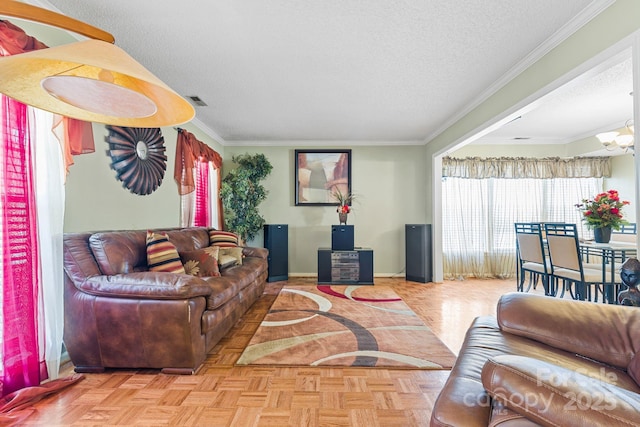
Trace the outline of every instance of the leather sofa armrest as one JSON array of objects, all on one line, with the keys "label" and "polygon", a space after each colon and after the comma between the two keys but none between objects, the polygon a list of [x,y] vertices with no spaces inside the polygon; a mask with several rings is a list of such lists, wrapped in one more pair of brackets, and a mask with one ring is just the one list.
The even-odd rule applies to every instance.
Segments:
[{"label": "leather sofa armrest", "polygon": [[243,255],[249,257],[256,257],[260,258],[267,259],[269,251],[265,248],[251,247],[243,247]]},{"label": "leather sofa armrest", "polygon": [[159,272],[138,272],[126,274],[92,276],[83,281],[78,287],[81,291],[93,295],[107,297],[117,297],[147,299],[162,299],[166,300],[187,299],[200,296],[207,296],[212,293],[212,289],[204,280],[190,275]]},{"label": "leather sofa armrest", "polygon": [[490,396],[514,411],[539,424],[568,427],[577,426],[607,426],[618,425],[631,426],[640,424],[640,395],[599,379],[592,378],[577,372],[542,361],[528,357],[509,355],[501,355],[489,359],[485,364],[482,371],[482,383]]},{"label": "leather sofa armrest", "polygon": [[640,350],[640,335],[636,331],[640,330],[640,310],[636,307],[630,307],[560,299],[544,296],[513,292],[503,295],[498,302],[497,313],[498,323],[502,331],[535,340],[559,349],[582,355],[617,367],[626,369],[635,353]]}]

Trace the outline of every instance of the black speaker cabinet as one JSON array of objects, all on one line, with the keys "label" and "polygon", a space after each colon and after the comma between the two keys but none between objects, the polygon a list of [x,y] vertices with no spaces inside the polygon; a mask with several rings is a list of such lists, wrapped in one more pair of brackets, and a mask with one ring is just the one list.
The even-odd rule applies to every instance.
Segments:
[{"label": "black speaker cabinet", "polygon": [[406,280],[425,283],[432,281],[432,243],[431,224],[405,224],[405,250],[406,266],[405,270],[406,276]]},{"label": "black speaker cabinet", "polygon": [[267,281],[270,282],[288,280],[288,225],[284,224],[264,224],[264,247],[269,250],[268,261],[268,276]]},{"label": "black speaker cabinet", "polygon": [[354,251],[354,225],[333,225],[331,231],[332,231],[331,236],[332,245],[331,248],[334,251]]}]

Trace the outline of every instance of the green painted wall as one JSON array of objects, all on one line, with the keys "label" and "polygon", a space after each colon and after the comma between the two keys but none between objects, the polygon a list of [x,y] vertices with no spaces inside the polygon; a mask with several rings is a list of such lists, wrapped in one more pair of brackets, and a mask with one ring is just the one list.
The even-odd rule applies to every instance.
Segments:
[{"label": "green painted wall", "polygon": [[[467,115],[424,146],[344,147],[353,149],[353,190],[361,196],[348,220],[356,226],[356,245],[374,248],[375,274],[400,274],[404,267],[404,223],[432,223],[432,203],[433,154],[442,152],[481,125],[547,85],[636,30],[640,29],[640,3],[635,0],[618,0],[616,3]],[[179,199],[173,178],[176,132],[170,128],[163,128],[168,158],[167,171],[161,187],[150,196],[136,196],[121,187],[109,165],[104,138],[107,133],[104,126],[95,124],[94,129],[96,144],[96,153],[76,157],[67,180],[65,231],[159,227],[176,226],[179,221]],[[260,209],[268,223],[289,223],[290,256],[289,269],[292,275],[316,274],[317,247],[330,246],[330,225],[337,223],[337,215],[332,207],[295,207],[294,202],[293,147],[235,146],[231,143],[223,147],[191,125],[187,129],[219,152],[225,160],[224,170],[228,167],[232,155],[247,152],[262,152],[270,159],[275,169],[264,184],[271,193]],[[262,246],[260,236],[252,245]]]},{"label": "green painted wall", "polygon": [[[133,194],[122,186],[121,181],[116,180],[116,172],[110,168],[111,160],[107,153],[108,145],[105,140],[108,133],[104,125],[94,123],[93,127],[96,152],[73,157],[75,164],[71,166],[66,184],[65,223],[65,232],[120,229],[135,229],[178,226],[180,218],[180,200],[177,190],[177,186],[173,177],[177,136],[177,131],[171,127],[161,128],[165,143],[167,159],[167,166],[163,180],[158,189],[149,195],[143,196]],[[182,126],[222,155],[222,146],[191,124]]]},{"label": "green painted wall", "polygon": [[428,212],[426,222],[434,224],[434,279],[438,281],[443,277],[442,269],[441,236],[439,232],[441,187],[437,180],[440,175],[437,170],[441,164],[438,156],[455,149],[456,146],[496,122],[497,118],[523,107],[524,101],[531,102],[533,98],[552,88],[560,79],[598,55],[629,38],[640,29],[640,3],[636,0],[618,0],[569,37],[483,102],[427,143],[425,163],[429,169],[424,196],[428,202]]},{"label": "green painted wall", "polygon": [[605,189],[616,189],[623,200],[628,200],[631,204],[623,209],[624,217],[628,222],[636,222],[638,201],[635,194],[635,181],[634,158],[632,154],[627,154],[620,156],[616,156],[612,158],[612,168],[613,172],[611,178],[605,179]]},{"label": "green painted wall", "polygon": [[[426,149],[427,164],[433,169],[432,160],[434,156],[454,147],[456,143],[482,129],[486,123],[549,85],[582,64],[640,29],[640,3],[636,0],[618,0],[612,5],[526,70],[519,75],[488,99],[428,143]],[[433,175],[431,171],[427,176],[426,198],[429,202],[427,222],[431,222],[433,205],[437,206],[438,201],[432,199]]]},{"label": "green painted wall", "polygon": [[[358,197],[347,223],[355,226],[355,245],[374,249],[374,273],[380,275],[391,275],[401,273],[404,268],[404,225],[408,223],[423,223],[426,215],[426,200],[424,196],[424,183],[426,179],[426,171],[424,167],[424,146],[388,146],[382,147],[340,146],[352,149],[352,177],[353,191]],[[291,275],[315,275],[317,271],[317,248],[331,246],[330,226],[339,223],[335,207],[295,206],[294,155],[295,148],[332,148],[328,147],[237,147],[225,146],[225,170],[229,169],[232,155],[247,153],[263,153],[273,165],[273,171],[263,183],[269,192],[267,199],[258,209],[269,224],[289,224],[289,271]],[[262,246],[263,238],[261,233],[251,245]]]}]

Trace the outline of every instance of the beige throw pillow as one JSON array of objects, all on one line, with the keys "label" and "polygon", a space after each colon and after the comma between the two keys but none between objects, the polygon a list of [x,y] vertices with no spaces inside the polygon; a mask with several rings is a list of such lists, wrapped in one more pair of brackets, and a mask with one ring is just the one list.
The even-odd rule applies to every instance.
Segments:
[{"label": "beige throw pillow", "polygon": [[242,265],[242,260],[243,256],[241,247],[221,247],[219,251],[219,265],[221,269],[236,265]]}]

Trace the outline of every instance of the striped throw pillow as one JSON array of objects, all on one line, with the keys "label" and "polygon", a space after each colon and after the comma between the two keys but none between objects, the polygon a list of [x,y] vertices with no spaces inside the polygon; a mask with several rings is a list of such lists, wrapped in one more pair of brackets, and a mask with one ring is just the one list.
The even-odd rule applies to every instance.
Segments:
[{"label": "striped throw pillow", "polygon": [[184,274],[185,270],[176,248],[169,240],[166,233],[159,233],[148,230],[146,239],[147,259],[148,267],[150,271],[178,273]]},{"label": "striped throw pillow", "polygon": [[236,247],[239,245],[238,240],[239,242],[238,236],[234,233],[225,231],[213,230],[209,230],[210,245],[222,247]]}]

